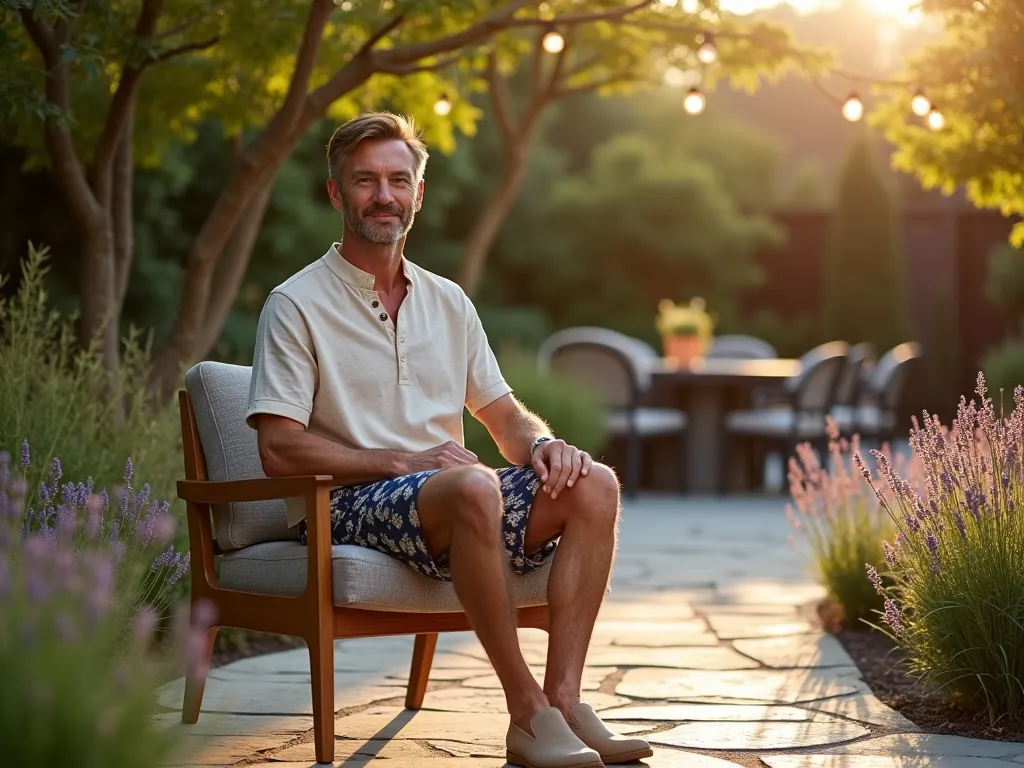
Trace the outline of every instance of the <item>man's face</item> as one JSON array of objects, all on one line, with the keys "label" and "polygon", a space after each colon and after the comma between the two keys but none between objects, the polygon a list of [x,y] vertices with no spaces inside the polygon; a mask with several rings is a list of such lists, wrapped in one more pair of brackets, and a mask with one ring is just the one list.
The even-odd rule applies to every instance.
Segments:
[{"label": "man's face", "polygon": [[328,190],[333,206],[344,214],[346,229],[365,241],[376,244],[395,244],[411,230],[415,213],[422,205],[423,183],[416,179],[415,156],[402,140],[363,140],[344,162],[340,184],[328,179]]}]

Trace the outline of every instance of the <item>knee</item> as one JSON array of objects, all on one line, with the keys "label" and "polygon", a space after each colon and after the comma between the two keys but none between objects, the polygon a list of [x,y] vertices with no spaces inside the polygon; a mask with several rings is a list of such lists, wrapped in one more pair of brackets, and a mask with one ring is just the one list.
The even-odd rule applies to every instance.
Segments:
[{"label": "knee", "polygon": [[450,517],[452,524],[482,532],[499,531],[502,512],[502,499],[499,479],[494,471],[479,465],[469,465],[448,470],[451,490],[449,496],[451,504]]},{"label": "knee", "polygon": [[594,462],[588,475],[576,484],[571,495],[566,495],[566,499],[574,497],[578,509],[573,513],[586,517],[595,522],[613,523],[618,519],[620,504],[620,482],[614,470],[604,464]]}]

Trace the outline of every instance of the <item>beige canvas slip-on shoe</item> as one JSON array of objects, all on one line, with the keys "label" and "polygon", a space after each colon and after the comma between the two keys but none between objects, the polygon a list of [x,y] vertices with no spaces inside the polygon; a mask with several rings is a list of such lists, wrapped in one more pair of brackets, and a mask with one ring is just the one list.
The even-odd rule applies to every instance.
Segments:
[{"label": "beige canvas slip-on shoe", "polygon": [[580,702],[571,708],[568,724],[573,733],[590,748],[598,752],[604,764],[614,764],[630,762],[653,756],[653,751],[647,741],[640,738],[624,737],[609,730],[590,705]]},{"label": "beige canvas slip-on shoe", "polygon": [[539,711],[531,718],[530,725],[533,735],[524,731],[511,720],[506,739],[506,762],[522,768],[604,768],[599,754],[585,744],[573,733],[562,714],[557,708],[549,707]]}]

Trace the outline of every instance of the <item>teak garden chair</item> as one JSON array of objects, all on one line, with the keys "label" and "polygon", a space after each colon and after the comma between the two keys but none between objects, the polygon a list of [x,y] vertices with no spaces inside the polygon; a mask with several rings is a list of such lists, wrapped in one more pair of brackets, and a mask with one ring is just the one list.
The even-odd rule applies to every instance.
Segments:
[{"label": "teak garden chair", "polygon": [[[215,625],[208,631],[203,668],[187,675],[182,715],[183,723],[197,722],[216,633],[223,626],[301,637],[309,649],[316,761],[330,764],[334,758],[334,639],[413,634],[415,638],[405,705],[412,710],[422,707],[438,633],[471,629],[451,585],[431,580],[386,555],[363,547],[331,545],[329,499],[334,479],[321,475],[267,478],[262,471],[255,431],[244,423],[252,368],[203,361],[186,373],[185,388],[179,394],[185,476],[177,485],[178,495],[186,503],[191,562],[191,600],[194,615],[197,602],[206,601],[214,607]],[[524,577],[513,576],[518,626],[547,629],[546,588],[548,565]],[[302,500],[308,513],[307,547],[286,524],[284,499]]]}]

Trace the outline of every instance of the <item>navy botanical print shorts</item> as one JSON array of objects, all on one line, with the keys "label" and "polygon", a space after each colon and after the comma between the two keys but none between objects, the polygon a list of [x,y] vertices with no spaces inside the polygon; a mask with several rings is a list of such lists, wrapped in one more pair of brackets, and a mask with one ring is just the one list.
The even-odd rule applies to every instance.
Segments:
[{"label": "navy botanical print shorts", "polygon": [[[428,470],[371,483],[334,489],[331,496],[332,544],[337,545],[353,544],[374,549],[399,559],[423,575],[442,581],[451,581],[447,551],[435,559],[431,556],[424,540],[416,507],[417,496],[424,482],[439,470]],[[504,507],[503,533],[507,560],[515,573],[522,575],[537,569],[551,559],[557,545],[557,538],[546,542],[537,552],[525,552],[526,527],[532,503],[540,486],[540,481],[531,466],[514,466],[495,470],[500,480]],[[304,519],[298,526],[300,543],[307,544],[307,525]]]}]

